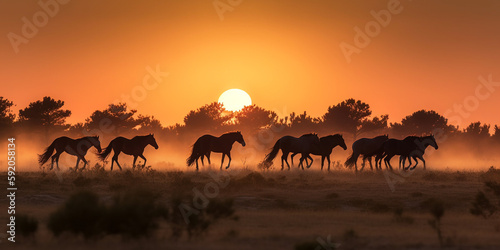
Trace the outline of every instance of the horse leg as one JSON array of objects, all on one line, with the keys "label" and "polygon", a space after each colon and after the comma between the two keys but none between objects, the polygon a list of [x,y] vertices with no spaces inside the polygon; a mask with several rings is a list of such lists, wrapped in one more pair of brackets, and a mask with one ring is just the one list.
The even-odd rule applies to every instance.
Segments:
[{"label": "horse leg", "polygon": [[222,153],[222,156],[220,169],[222,170],[224,160],[225,156],[225,153]]},{"label": "horse leg", "polygon": [[367,158],[370,165],[370,169],[373,170],[372,159],[372,157],[370,156]]},{"label": "horse leg", "polygon": [[134,157],[133,162],[133,169],[135,169],[136,161],[138,157],[137,155],[132,156]]},{"label": "horse leg", "polygon": [[322,156],[321,163],[321,170],[323,170],[324,162],[324,161],[326,157],[324,156]]},{"label": "horse leg", "polygon": [[139,155],[139,157],[140,157],[144,160],[144,164],[143,167],[147,166],[146,165],[147,160],[144,156],[143,154]]},{"label": "horse leg", "polygon": [[210,156],[211,153],[209,151],[206,155],[207,161],[208,159],[208,164],[211,165]]},{"label": "horse leg", "polygon": [[[122,168],[118,161],[119,151],[118,154],[115,150],[114,155],[112,159],[112,163],[114,161],[120,169],[121,171],[122,169]],[[111,169],[112,171],[112,168]]]},{"label": "horse leg", "polygon": [[85,159],[83,155],[81,158],[84,163],[84,164],[81,170],[85,169],[85,168],[88,163],[86,159]]},{"label": "horse leg", "polygon": [[290,156],[291,160],[291,164],[293,167],[294,163],[293,160],[294,156],[298,154],[299,153],[294,153]]},{"label": "horse leg", "polygon": [[[307,155],[306,160],[306,164],[307,168],[310,168],[312,166],[313,162],[313,158],[309,155]],[[309,164],[307,163],[307,159],[310,159],[311,161],[311,163]]]},{"label": "horse leg", "polygon": [[203,166],[204,166],[204,157],[205,157],[202,153],[201,157],[201,161]]},{"label": "horse leg", "polygon": [[394,155],[390,154],[392,155],[387,155],[385,159],[386,163],[387,164],[386,166],[387,168],[387,165],[389,166],[392,171],[393,169],[393,168],[391,164],[390,165],[390,161]]},{"label": "horse leg", "polygon": [[53,168],[53,164],[55,160],[57,168],[59,170],[58,162],[59,158],[59,157],[62,153],[63,152],[56,151],[56,152],[52,157],[51,166],[50,170],[54,169]]},{"label": "horse leg", "polygon": [[331,163],[330,159],[330,155],[329,154],[326,158],[328,163],[328,171],[330,171],[330,161]]},{"label": "horse leg", "polygon": [[75,173],[77,171],[79,162],[80,162],[80,156],[77,156],[77,159],[75,169]]},{"label": "horse leg", "polygon": [[230,167],[231,159],[232,161],[231,156],[229,151],[227,155],[229,159],[228,166],[225,168],[228,169]]},{"label": "horse leg", "polygon": [[282,161],[284,158],[284,160],[287,165],[289,171],[290,169],[290,165],[287,160],[289,152],[285,152],[287,153],[283,153],[282,157]]}]

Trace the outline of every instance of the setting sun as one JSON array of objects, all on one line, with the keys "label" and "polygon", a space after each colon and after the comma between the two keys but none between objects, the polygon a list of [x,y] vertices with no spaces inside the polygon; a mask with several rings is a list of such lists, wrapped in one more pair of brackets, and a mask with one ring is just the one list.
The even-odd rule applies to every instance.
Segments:
[{"label": "setting sun", "polygon": [[220,95],[218,102],[223,104],[227,111],[238,111],[242,109],[246,106],[252,105],[252,101],[250,96],[244,91],[240,89],[229,89]]}]

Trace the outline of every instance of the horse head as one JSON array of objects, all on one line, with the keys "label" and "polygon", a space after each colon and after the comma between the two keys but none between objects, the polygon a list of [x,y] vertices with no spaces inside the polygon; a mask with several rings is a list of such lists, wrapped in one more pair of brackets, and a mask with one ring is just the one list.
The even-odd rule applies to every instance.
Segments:
[{"label": "horse head", "polygon": [[345,143],[345,140],[344,140],[342,135],[340,134],[335,135],[339,138],[338,140],[339,146],[343,148],[345,150],[347,150],[347,147]]},{"label": "horse head", "polygon": [[158,149],[159,146],[158,145],[154,137],[154,134],[149,134],[147,137],[147,143],[152,146],[156,149]]},{"label": "horse head", "polygon": [[438,145],[433,134],[430,134],[432,135],[422,137],[422,142],[423,142],[425,146],[428,146],[429,145],[433,147],[437,150],[438,149]]},{"label": "horse head", "polygon": [[240,143],[243,147],[247,145],[246,144],[240,131],[238,131],[235,133],[236,137],[235,140]]},{"label": "horse head", "polygon": [[100,145],[99,136],[92,136],[94,137],[89,137],[89,140],[92,145],[96,148],[99,153],[101,153],[102,149]]}]

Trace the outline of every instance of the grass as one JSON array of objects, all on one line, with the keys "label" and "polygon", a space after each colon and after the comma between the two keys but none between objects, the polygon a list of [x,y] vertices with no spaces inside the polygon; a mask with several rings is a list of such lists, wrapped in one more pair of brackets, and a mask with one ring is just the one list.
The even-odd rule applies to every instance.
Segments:
[{"label": "grass", "polygon": [[[430,199],[439,200],[446,209],[446,214],[438,219],[443,238],[454,236],[454,246],[462,248],[493,249],[500,245],[498,241],[500,220],[495,215],[487,220],[470,214],[470,210],[479,190],[484,190],[486,181],[500,181],[500,175],[496,169],[481,172],[433,171],[418,170],[394,185],[394,192],[390,188],[382,172],[365,171],[358,173],[337,170],[328,172],[315,170],[263,171],[239,170],[235,168],[223,172],[221,183],[228,181],[227,186],[220,186],[216,197],[221,202],[232,202],[232,210],[226,210],[227,206],[216,202],[212,208],[215,214],[236,214],[238,219],[222,220],[211,224],[208,233],[190,240],[186,233],[177,240],[171,239],[172,229],[165,220],[159,219],[155,230],[150,232],[147,240],[126,240],[112,235],[104,236],[92,244],[93,249],[121,248],[126,249],[144,248],[151,249],[168,247],[178,249],[231,249],[238,248],[255,249],[292,249],[304,242],[305,249],[319,237],[332,236],[342,249],[383,248],[413,249],[440,248],[435,229],[429,226],[429,219],[435,219],[426,203]],[[150,168],[108,172],[96,167],[79,172],[60,172],[59,176],[54,172],[18,172],[18,213],[25,214],[38,221],[39,226],[32,236],[40,249],[51,249],[57,246],[87,248],[84,238],[63,233],[57,238],[47,227],[50,216],[67,202],[74,193],[91,192],[97,196],[98,202],[93,205],[112,207],[118,198],[121,204],[136,203],[115,195],[142,190],[154,190],[156,201],[169,207],[173,198],[193,195],[193,187],[202,191],[208,183],[218,183],[214,178],[220,171],[154,171]],[[6,186],[6,172],[0,174],[0,186]],[[0,213],[0,221],[7,221],[7,213]],[[22,248],[27,243],[19,242],[18,246]],[[8,211],[3,204],[0,211]]]}]

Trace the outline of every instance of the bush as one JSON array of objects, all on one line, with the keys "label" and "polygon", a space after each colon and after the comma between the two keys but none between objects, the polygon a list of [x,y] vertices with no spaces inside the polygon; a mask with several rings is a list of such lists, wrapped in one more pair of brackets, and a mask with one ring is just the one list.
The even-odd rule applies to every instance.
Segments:
[{"label": "bush", "polygon": [[150,236],[152,232],[158,228],[157,218],[167,218],[168,212],[165,207],[156,202],[158,196],[147,190],[132,190],[120,195],[115,196],[113,204],[108,208],[107,208],[105,221],[106,225],[106,232],[109,234],[120,234],[129,238],[137,238],[145,236]]},{"label": "bush", "polygon": [[82,234],[87,239],[96,237],[103,232],[102,223],[105,213],[105,208],[99,202],[97,195],[88,191],[82,191],[70,197],[64,205],[55,212],[51,214],[49,219],[48,228],[53,232],[55,236],[59,236],[63,231],[68,231],[74,234]]},{"label": "bush", "polygon": [[113,203],[107,207],[100,203],[96,194],[87,191],[78,193],[70,197],[69,199],[63,206],[50,216],[48,227],[53,232],[55,236],[59,236],[63,232],[68,231],[76,235],[81,234],[87,239],[99,237],[105,234],[119,234],[123,236],[136,238],[144,236],[148,236],[158,227],[157,218],[162,217],[166,218],[167,212],[165,208],[157,204],[157,196],[148,191],[142,190],[134,190],[123,194],[115,196]]},{"label": "bush", "polygon": [[[182,236],[183,231],[187,232],[189,238],[194,237],[201,236],[202,234],[207,232],[211,225],[221,219],[231,217],[236,220],[238,218],[234,216],[233,199],[210,199],[206,209],[197,210],[194,212],[190,211],[195,209],[192,203],[193,198],[189,196],[184,198],[177,197],[172,200],[171,207],[171,215],[169,220],[173,231],[172,237],[177,238]],[[190,212],[188,220],[184,217]]]},{"label": "bush", "polygon": [[26,237],[34,235],[38,228],[38,221],[34,218],[27,215],[18,215],[17,217],[16,215],[16,220],[17,232]]}]

